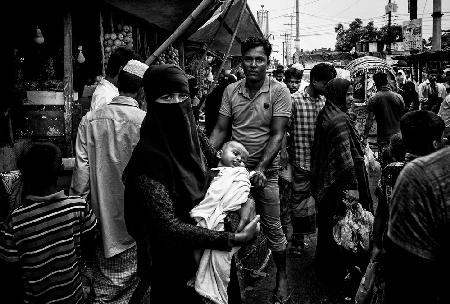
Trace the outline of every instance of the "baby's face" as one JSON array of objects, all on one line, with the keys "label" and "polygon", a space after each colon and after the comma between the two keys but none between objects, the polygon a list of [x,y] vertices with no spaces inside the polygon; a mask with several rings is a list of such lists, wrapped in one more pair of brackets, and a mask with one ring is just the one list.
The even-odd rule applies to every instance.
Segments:
[{"label": "baby's face", "polygon": [[232,167],[245,167],[245,163],[246,163],[248,158],[248,154],[246,152],[240,144],[228,144],[222,151],[221,162],[223,166]]}]

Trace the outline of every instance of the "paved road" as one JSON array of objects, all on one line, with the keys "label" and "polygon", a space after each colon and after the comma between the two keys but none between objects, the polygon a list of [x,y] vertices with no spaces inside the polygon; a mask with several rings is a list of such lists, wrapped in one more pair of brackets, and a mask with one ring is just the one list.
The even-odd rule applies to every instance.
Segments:
[{"label": "paved road", "polygon": [[[320,304],[330,303],[337,304],[348,304],[352,302],[345,300],[344,290],[340,289],[328,287],[322,284],[317,278],[313,269],[312,263],[314,255],[316,240],[315,235],[310,238],[309,244],[303,256],[300,257],[289,254],[287,263],[289,283],[292,293],[289,303]],[[247,278],[247,276],[240,275],[241,281],[242,295],[243,303],[248,304],[268,304],[272,303],[272,292],[275,286],[275,269],[272,258],[264,270],[269,276],[252,280]]]}]

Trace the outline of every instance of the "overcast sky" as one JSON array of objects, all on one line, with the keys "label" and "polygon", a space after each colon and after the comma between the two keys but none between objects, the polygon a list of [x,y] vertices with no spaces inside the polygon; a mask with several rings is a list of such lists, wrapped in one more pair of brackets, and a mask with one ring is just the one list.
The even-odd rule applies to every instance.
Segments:
[{"label": "overcast sky", "polygon": [[[300,0],[300,35],[301,47],[305,50],[311,50],[323,47],[330,48],[334,48],[336,36],[334,32],[334,28],[337,23],[343,23],[346,28],[348,24],[356,18],[362,18],[364,25],[373,20],[376,26],[380,27],[387,23],[387,17],[385,14],[385,6],[389,0]],[[274,46],[274,56],[281,61],[282,53],[282,41],[284,41],[283,33],[291,33],[291,27],[288,23],[294,23],[292,27],[292,34],[295,36],[295,0],[248,0],[249,6],[256,19],[258,9],[259,11],[264,4],[264,9],[269,10],[269,30],[273,37],[271,41]],[[423,18],[423,36],[425,39],[431,36],[432,30],[432,22],[433,0],[418,0],[418,18]],[[401,24],[404,20],[409,20],[408,7],[408,0],[391,0],[398,4],[398,11],[392,15],[392,20],[393,24]],[[442,11],[444,15],[442,18],[442,30],[450,29],[450,0],[442,0]],[[293,14],[293,18],[288,16]]]}]

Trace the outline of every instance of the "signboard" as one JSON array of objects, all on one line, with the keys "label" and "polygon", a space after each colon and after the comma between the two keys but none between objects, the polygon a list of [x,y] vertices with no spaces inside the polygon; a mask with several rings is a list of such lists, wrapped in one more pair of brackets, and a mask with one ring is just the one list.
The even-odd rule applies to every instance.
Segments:
[{"label": "signboard", "polygon": [[385,13],[387,14],[391,12],[395,13],[396,11],[397,13],[398,7],[396,3],[388,3],[385,7]]},{"label": "signboard", "polygon": [[422,20],[421,18],[415,19],[408,21],[404,21],[402,25],[404,48],[406,51],[417,50],[422,51]]}]

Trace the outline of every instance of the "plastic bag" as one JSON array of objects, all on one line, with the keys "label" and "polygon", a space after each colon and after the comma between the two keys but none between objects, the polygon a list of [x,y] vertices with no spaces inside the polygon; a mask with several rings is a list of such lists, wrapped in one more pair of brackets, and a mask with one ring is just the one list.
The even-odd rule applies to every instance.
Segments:
[{"label": "plastic bag", "polygon": [[366,168],[369,173],[372,172],[376,172],[380,170],[380,164],[376,159],[374,154],[369,145],[368,143],[364,149],[364,160]]},{"label": "plastic bag", "polygon": [[350,195],[348,191],[346,191],[344,202],[347,208],[345,216],[339,220],[333,228],[333,236],[336,243],[345,249],[355,253],[359,251],[368,251],[374,219],[372,213],[364,209],[358,201],[358,199]]}]

